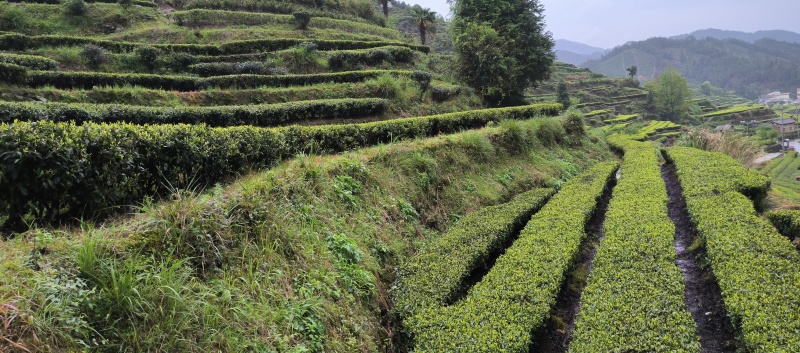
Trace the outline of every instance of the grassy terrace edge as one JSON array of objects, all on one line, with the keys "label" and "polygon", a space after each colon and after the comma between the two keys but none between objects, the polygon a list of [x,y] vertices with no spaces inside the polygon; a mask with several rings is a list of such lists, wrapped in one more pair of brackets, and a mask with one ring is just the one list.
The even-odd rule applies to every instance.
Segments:
[{"label": "grassy terrace edge", "polygon": [[543,325],[555,300],[568,269],[586,235],[584,227],[594,212],[602,195],[611,182],[618,167],[618,162],[601,162],[565,184],[559,193],[541,210],[535,215],[522,231],[518,240],[496,261],[495,265],[479,284],[472,288],[465,299],[451,306],[434,308],[423,311],[408,321],[416,344],[415,352],[435,352],[458,351],[527,353],[531,342],[531,333]]},{"label": "grassy terrace edge", "polygon": [[625,152],[621,178],[614,189],[604,225],[605,237],[599,246],[587,284],[581,298],[579,315],[576,322],[570,352],[648,351],[700,352],[700,343],[696,333],[696,326],[684,303],[684,284],[683,275],[675,264],[677,256],[674,249],[674,225],[667,212],[668,199],[666,186],[661,176],[659,161],[652,144],[633,141],[622,135],[614,135],[607,140],[613,148]]},{"label": "grassy terrace edge", "polygon": [[420,138],[484,127],[490,122],[506,120],[521,120],[560,114],[561,104],[543,104],[519,107],[491,109],[359,124],[267,128],[247,127],[213,128],[203,125],[136,125],[124,123],[106,124],[86,123],[82,125],[47,121],[0,124],[0,150],[9,151],[0,157],[0,212],[11,216],[11,225],[19,227],[24,215],[32,215],[43,221],[110,212],[112,207],[137,203],[146,197],[168,194],[170,188],[182,188],[193,185],[212,185],[251,170],[269,167],[299,153],[336,153],[358,148],[407,139]]},{"label": "grassy terrace edge", "polygon": [[690,214],[704,240],[710,262],[721,288],[725,306],[748,351],[761,352],[800,351],[800,296],[800,270],[797,266],[800,261],[800,255],[789,241],[776,230],[769,222],[758,215],[751,200],[744,195],[749,195],[759,203],[769,187],[768,179],[753,171],[746,170],[737,162],[726,155],[689,148],[675,147],[664,150],[665,158],[676,165]]}]

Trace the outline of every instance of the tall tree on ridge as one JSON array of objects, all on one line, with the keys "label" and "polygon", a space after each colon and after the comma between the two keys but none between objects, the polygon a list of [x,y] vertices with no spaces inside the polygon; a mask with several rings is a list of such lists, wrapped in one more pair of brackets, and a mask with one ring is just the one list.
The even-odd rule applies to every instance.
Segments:
[{"label": "tall tree on ridge", "polygon": [[426,41],[427,35],[435,30],[434,27],[430,27],[436,22],[436,13],[427,8],[423,8],[419,5],[415,5],[411,10],[411,14],[415,22],[418,26],[421,43],[422,45],[426,45]]},{"label": "tall tree on ridge", "polygon": [[538,0],[454,0],[453,36],[455,49],[458,55],[457,69],[462,79],[473,88],[491,105],[513,104],[519,102],[526,88],[537,86],[539,82],[548,79],[555,56],[553,50],[554,43],[551,34],[544,29],[544,10]]},{"label": "tall tree on ridge", "polygon": [[384,15],[388,20],[389,14],[389,1],[391,0],[378,0],[382,6]]}]

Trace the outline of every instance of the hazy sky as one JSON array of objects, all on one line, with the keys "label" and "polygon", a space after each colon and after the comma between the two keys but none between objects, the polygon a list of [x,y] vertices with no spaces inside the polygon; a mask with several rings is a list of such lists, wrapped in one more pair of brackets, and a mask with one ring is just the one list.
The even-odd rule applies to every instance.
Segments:
[{"label": "hazy sky", "polygon": [[[642,40],[656,36],[669,36],[688,33],[701,29],[712,28],[752,32],[758,30],[780,29],[800,32],[800,1],[796,0],[539,0],[545,6],[545,17],[548,30],[552,32],[555,39],[567,39],[604,48],[610,48],[634,40]],[[407,3],[421,5],[442,14],[450,13],[446,0],[402,0]]]}]

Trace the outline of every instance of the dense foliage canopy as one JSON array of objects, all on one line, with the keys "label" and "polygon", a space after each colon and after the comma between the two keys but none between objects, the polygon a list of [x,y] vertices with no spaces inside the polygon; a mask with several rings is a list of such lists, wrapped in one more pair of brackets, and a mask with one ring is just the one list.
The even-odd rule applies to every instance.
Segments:
[{"label": "dense foliage canopy", "polygon": [[544,29],[543,8],[537,0],[455,0],[452,34],[458,58],[458,69],[461,77],[491,104],[502,104],[520,96],[524,89],[548,78],[555,55],[552,50],[554,43],[551,34]]}]

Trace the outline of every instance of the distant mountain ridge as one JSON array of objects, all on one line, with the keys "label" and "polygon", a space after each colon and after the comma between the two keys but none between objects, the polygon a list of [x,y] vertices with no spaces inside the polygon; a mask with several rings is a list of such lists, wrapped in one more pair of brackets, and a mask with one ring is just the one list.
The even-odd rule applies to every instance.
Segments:
[{"label": "distant mountain ridge", "polygon": [[563,39],[556,39],[554,50],[557,57],[557,60],[578,66],[589,60],[598,59],[608,50],[581,43]]},{"label": "distant mountain ridge", "polygon": [[670,37],[670,39],[684,39],[690,37],[694,37],[698,39],[712,38],[721,40],[728,39],[735,39],[750,43],[754,43],[758,40],[763,39],[769,39],[792,43],[800,43],[800,34],[794,32],[783,30],[767,30],[752,32],[747,32],[713,29],[710,28],[696,31],[691,33]]},{"label": "distant mountain ridge", "polygon": [[735,91],[738,95],[753,99],[761,95],[778,90],[795,92],[800,85],[800,44],[769,38],[758,39],[751,42],[739,39],[720,39],[687,35],[683,39],[655,38],[637,42],[631,42],[613,49],[599,59],[586,62],[583,66],[595,72],[614,77],[625,77],[627,73],[626,68],[635,65],[638,69],[638,75],[644,82],[652,79],[671,66],[693,84],[708,81],[716,86]]}]

